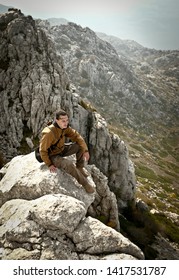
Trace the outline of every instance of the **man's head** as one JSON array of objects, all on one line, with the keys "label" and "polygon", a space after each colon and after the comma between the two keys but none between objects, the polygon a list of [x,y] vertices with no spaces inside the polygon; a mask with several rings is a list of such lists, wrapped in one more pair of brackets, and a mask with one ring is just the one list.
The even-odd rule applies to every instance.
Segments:
[{"label": "man's head", "polygon": [[57,111],[55,116],[56,120],[56,122],[61,129],[64,129],[68,127],[69,122],[69,118],[67,113],[63,110],[58,110],[60,111]]}]

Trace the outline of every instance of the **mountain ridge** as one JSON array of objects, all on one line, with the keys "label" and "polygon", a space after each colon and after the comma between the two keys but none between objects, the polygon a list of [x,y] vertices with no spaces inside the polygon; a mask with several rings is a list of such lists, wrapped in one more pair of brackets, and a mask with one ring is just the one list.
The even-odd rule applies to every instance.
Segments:
[{"label": "mountain ridge", "polygon": [[[146,131],[146,127],[142,128],[145,134],[140,131],[143,120],[139,119],[139,123],[134,123],[134,119],[138,117],[142,118],[145,114],[149,115],[148,122],[153,118],[148,114],[153,112],[162,116],[161,124],[165,121],[164,117],[172,110],[173,103],[167,105],[171,98],[166,101],[167,110],[163,111],[156,92],[140,90],[144,83],[139,74],[145,75],[146,83],[150,81],[150,87],[155,77],[151,77],[151,66],[148,61],[144,64],[138,65],[134,59],[130,59],[122,54],[119,56],[116,49],[96,36],[94,32],[88,28],[83,28],[73,23],[59,27],[50,28],[46,21],[39,20],[35,21],[30,17],[25,17],[21,14],[15,25],[12,16],[10,22],[6,21],[6,27],[8,22],[9,40],[13,40],[14,52],[9,46],[6,53],[1,52],[2,74],[6,72],[6,80],[2,75],[3,87],[1,91],[5,90],[5,97],[1,105],[5,106],[5,113],[3,117],[7,115],[2,124],[2,128],[8,120],[2,140],[5,148],[8,134],[11,135],[10,143],[16,146],[10,149],[13,155],[22,147],[23,141],[32,134],[37,136],[39,128],[51,115],[51,107],[55,109],[58,104],[62,104],[69,112],[75,125],[91,143],[96,145],[97,149],[91,150],[96,162],[101,164],[100,168],[106,170],[110,165],[114,167],[107,174],[111,181],[123,181],[122,177],[127,178],[126,187],[131,179],[128,175],[130,168],[126,169],[126,165],[122,165],[118,171],[118,177],[115,177],[116,156],[119,156],[118,163],[125,162],[127,156],[125,144],[121,139],[133,141],[131,146],[133,149],[131,154],[134,161],[143,160],[136,167],[137,174],[142,179],[138,181],[138,194],[153,212],[156,219],[161,219],[164,209],[168,220],[172,221],[173,225],[177,223],[177,193],[178,185],[174,186],[171,180],[166,181],[151,171],[150,160],[154,160],[159,169],[159,159],[169,157],[170,169],[170,177],[177,179],[177,158],[172,149],[176,147],[173,136],[178,131],[174,127],[170,127],[173,132],[170,145],[162,151],[155,135],[152,130]],[[103,116],[105,112],[113,110],[113,104],[117,103],[119,97],[121,102],[116,107],[119,111],[111,121],[110,116],[106,115],[109,122],[108,126],[102,118],[97,123],[98,115],[94,111],[101,111]],[[117,194],[130,201],[134,192],[132,185],[128,192],[121,191]],[[11,72],[9,66],[13,66],[16,83],[6,82]],[[169,72],[173,79],[171,89],[177,88],[177,75],[173,78],[173,65]],[[90,105],[89,99],[94,102],[99,92],[99,98],[96,109]],[[112,133],[106,136],[109,126],[111,130],[120,136],[110,138]],[[31,51],[26,55],[22,55],[27,46],[31,46]],[[152,108],[145,107],[141,115],[137,114],[145,103]],[[175,237],[171,229],[167,234],[174,242]],[[119,88],[121,90],[116,99],[112,92]],[[106,100],[105,91],[106,89],[112,103]],[[110,157],[106,153],[109,147],[113,147]],[[16,50],[15,62],[7,59],[14,55]],[[165,127],[160,126],[161,132],[165,135]],[[163,60],[159,59],[158,64],[163,66]],[[85,126],[91,132],[86,135]],[[19,51],[19,42],[22,42],[21,51]],[[52,89],[46,85],[53,83]],[[171,115],[167,122],[171,125]],[[160,170],[164,162],[160,161]],[[23,47],[27,40],[28,42],[24,50]],[[145,49],[145,56],[150,51]],[[28,33],[22,36],[27,28]],[[50,105],[43,108],[46,102]],[[13,112],[13,123],[10,117]],[[162,154],[158,158],[158,150]],[[23,56],[28,60],[24,63]],[[60,63],[54,65],[54,60]],[[177,125],[177,120],[174,114],[175,121]],[[69,73],[70,79],[65,73]],[[158,89],[158,83],[154,88]],[[32,110],[31,107],[31,101],[33,101]],[[169,83],[172,83],[169,76]],[[17,152],[22,153],[22,149]],[[176,212],[176,216],[171,214]],[[162,80],[162,84],[164,79],[162,75]],[[24,83],[19,85],[20,81]],[[30,140],[36,141],[36,138]],[[156,148],[153,143],[157,144]],[[137,68],[137,72],[133,71]]]}]

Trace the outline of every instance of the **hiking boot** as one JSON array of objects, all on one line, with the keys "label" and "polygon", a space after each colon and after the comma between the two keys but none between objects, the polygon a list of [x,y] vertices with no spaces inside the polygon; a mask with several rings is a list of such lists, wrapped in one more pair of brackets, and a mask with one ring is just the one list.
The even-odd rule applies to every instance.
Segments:
[{"label": "hiking boot", "polygon": [[91,186],[88,182],[87,184],[82,187],[86,190],[87,193],[91,193],[91,194],[95,192],[95,190],[92,186],[92,184]]},{"label": "hiking boot", "polygon": [[88,177],[90,175],[87,170],[82,167],[77,167],[78,169],[84,177]]}]

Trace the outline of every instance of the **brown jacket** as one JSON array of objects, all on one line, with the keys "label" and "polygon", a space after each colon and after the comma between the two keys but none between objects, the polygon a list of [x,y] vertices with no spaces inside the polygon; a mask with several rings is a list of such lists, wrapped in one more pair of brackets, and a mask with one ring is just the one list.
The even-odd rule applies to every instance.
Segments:
[{"label": "brown jacket", "polygon": [[[56,155],[62,152],[64,148],[65,138],[69,138],[73,142],[77,142],[82,149],[83,152],[88,151],[88,148],[84,140],[80,134],[75,130],[70,127],[63,129],[60,128],[56,122],[48,127],[45,127],[42,132],[42,136],[40,142],[40,154],[42,159],[48,166],[52,165],[52,163],[49,156],[54,155]],[[58,140],[59,139],[60,139],[57,145],[52,149],[50,149],[51,146],[55,144]]]}]

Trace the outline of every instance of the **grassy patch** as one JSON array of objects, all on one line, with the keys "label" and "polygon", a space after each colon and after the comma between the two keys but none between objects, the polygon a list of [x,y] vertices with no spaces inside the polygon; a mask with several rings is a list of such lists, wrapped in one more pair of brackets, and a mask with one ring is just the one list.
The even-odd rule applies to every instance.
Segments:
[{"label": "grassy patch", "polygon": [[153,170],[148,167],[141,164],[139,164],[135,167],[136,175],[143,178],[148,178],[150,180],[157,180],[158,178],[158,177]]},{"label": "grassy patch", "polygon": [[158,150],[156,146],[148,144],[149,143],[141,143],[142,146],[147,150],[153,153],[154,154],[158,152]]},{"label": "grassy patch", "polygon": [[179,243],[179,237],[178,226],[173,223],[164,215],[160,213],[161,214],[157,214],[157,213],[151,216],[151,220],[153,220],[158,229],[158,230],[163,236],[168,238],[172,241],[178,243]]},{"label": "grassy patch", "polygon": [[140,145],[134,144],[130,144],[130,148],[131,147],[140,152],[143,152],[144,150],[144,148],[139,144]]}]

